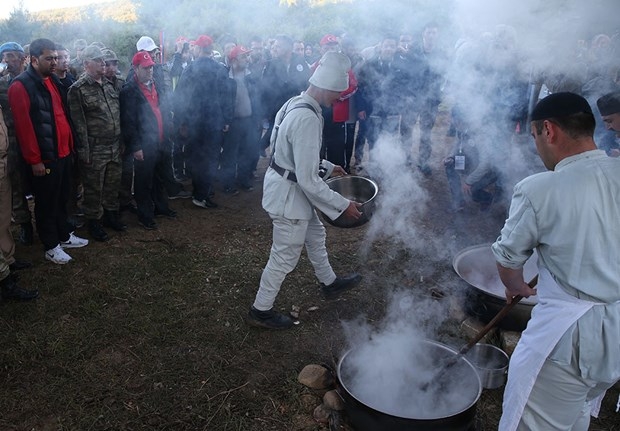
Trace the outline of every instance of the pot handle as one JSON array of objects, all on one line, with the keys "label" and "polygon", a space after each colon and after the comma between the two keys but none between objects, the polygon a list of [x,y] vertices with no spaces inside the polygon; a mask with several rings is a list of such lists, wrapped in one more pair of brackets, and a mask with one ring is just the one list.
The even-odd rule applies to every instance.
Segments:
[{"label": "pot handle", "polygon": [[[506,304],[495,316],[492,320],[488,322],[486,326],[478,332],[474,338],[470,340],[467,344],[460,349],[459,354],[464,355],[487,334],[495,325],[507,315],[510,311],[523,297],[518,295],[513,298],[510,304]],[[538,281],[538,274],[532,278],[528,284],[531,288],[535,287]]]}]

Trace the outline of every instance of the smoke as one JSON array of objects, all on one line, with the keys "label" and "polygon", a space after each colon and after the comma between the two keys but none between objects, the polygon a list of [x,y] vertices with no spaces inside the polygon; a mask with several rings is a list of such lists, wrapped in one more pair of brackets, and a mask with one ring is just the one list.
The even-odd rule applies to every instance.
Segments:
[{"label": "smoke", "polygon": [[418,419],[432,419],[454,415],[466,409],[476,401],[480,388],[476,373],[469,363],[461,360],[449,368],[445,368],[456,353],[442,345],[428,340],[437,329],[431,322],[440,320],[444,312],[433,300],[421,304],[408,291],[398,291],[391,295],[386,319],[375,330],[361,320],[342,324],[351,343],[351,348],[343,357],[339,366],[341,382],[347,391],[364,404],[376,410],[399,417]]}]

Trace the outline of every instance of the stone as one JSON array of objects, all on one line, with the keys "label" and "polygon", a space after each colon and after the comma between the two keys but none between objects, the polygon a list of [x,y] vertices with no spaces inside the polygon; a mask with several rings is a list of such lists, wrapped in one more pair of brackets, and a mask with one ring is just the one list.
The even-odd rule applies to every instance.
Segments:
[{"label": "stone", "polygon": [[324,394],[323,399],[323,404],[327,407],[332,410],[340,411],[344,410],[344,402],[342,398],[339,394],[337,390],[330,390]]},{"label": "stone", "polygon": [[311,364],[304,367],[298,376],[298,382],[311,389],[325,389],[331,387],[334,383],[333,377],[330,371],[321,365]]},{"label": "stone", "polygon": [[324,405],[325,404],[320,404],[320,405],[316,407],[313,413],[313,417],[315,421],[323,424],[327,424],[329,422],[329,418],[331,414],[331,410]]},{"label": "stone", "polygon": [[500,330],[500,340],[502,348],[510,357],[515,349],[517,344],[521,337],[521,332],[509,331]]},{"label": "stone", "polygon": [[[477,336],[477,335],[484,327],[486,325],[471,316],[462,322],[460,329],[466,339],[470,340]],[[480,343],[493,344],[489,342],[494,336],[495,338],[497,331],[496,327],[490,330],[479,342]]]}]

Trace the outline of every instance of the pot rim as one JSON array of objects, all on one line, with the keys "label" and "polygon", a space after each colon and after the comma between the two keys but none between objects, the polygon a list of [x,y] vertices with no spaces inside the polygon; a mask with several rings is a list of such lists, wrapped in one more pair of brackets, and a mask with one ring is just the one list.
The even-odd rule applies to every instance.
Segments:
[{"label": "pot rim", "polygon": [[[460,269],[460,263],[463,258],[475,251],[486,249],[490,249],[492,245],[491,243],[485,243],[467,247],[461,250],[453,256],[452,265],[453,269],[458,276],[462,280],[477,291],[492,298],[505,302],[506,300],[505,296],[501,296],[482,286],[473,284],[463,275]],[[537,296],[533,296],[529,298],[523,298],[515,307],[526,306],[531,308],[539,302]]]},{"label": "pot rim", "polygon": [[325,183],[328,184],[333,182],[342,181],[349,181],[358,179],[362,179],[370,183],[374,187],[374,192],[372,196],[361,204],[365,205],[373,201],[376,197],[378,193],[379,189],[377,182],[367,177],[362,176],[358,175],[345,175],[343,176],[333,177],[326,180]]},{"label": "pot rim", "polygon": [[[341,367],[344,361],[349,354],[357,348],[350,348],[342,355],[338,363],[336,372],[340,387],[344,389],[348,395],[364,406],[377,412],[394,418],[421,421],[434,421],[459,416],[473,407],[478,403],[482,392],[482,383],[478,372],[473,364],[465,357],[463,356],[459,359],[466,362],[475,377],[477,384],[477,392],[472,402],[461,410],[457,412],[450,413],[450,415],[431,418],[421,418],[409,416],[402,416],[389,413],[367,404],[352,393],[342,379]],[[452,353],[456,356],[460,355],[456,350],[445,344],[429,339],[424,339],[419,342],[434,345]]]}]

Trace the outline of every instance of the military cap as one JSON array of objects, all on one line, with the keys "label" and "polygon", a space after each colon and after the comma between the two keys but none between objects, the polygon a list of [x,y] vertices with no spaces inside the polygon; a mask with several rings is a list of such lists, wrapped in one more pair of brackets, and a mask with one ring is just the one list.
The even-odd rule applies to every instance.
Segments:
[{"label": "military cap", "polygon": [[112,61],[118,61],[118,58],[114,51],[113,51],[109,49],[103,49],[102,52],[104,56],[104,60],[107,62]]},{"label": "military cap", "polygon": [[83,52],[82,55],[83,60],[89,60],[102,59],[104,58],[104,54],[100,48],[99,47],[94,45],[89,45],[91,46],[86,47]]}]

